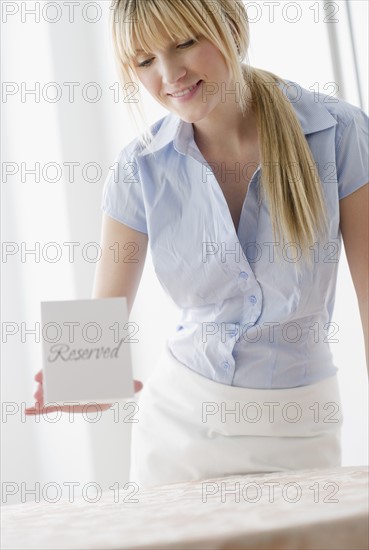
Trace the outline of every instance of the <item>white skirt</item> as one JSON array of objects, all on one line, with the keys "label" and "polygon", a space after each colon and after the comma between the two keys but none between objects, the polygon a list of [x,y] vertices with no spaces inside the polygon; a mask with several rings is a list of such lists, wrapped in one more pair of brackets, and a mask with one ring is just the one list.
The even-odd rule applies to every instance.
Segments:
[{"label": "white skirt", "polygon": [[130,481],[137,483],[143,488],[162,484],[227,476],[303,469],[337,467],[341,466],[341,429],[343,420],[337,374],[312,385],[286,389],[255,389],[230,386],[213,381],[191,370],[176,359],[166,344],[153,372],[138,395],[137,423],[132,423],[131,460]]}]

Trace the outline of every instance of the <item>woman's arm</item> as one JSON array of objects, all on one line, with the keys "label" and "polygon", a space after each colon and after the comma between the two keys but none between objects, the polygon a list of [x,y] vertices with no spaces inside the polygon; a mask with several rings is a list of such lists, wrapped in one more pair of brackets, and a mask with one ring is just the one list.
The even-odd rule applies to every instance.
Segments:
[{"label": "woman's arm", "polygon": [[369,377],[369,354],[368,350],[369,330],[369,323],[368,321],[369,313],[369,206],[369,182],[348,196],[340,200],[340,227],[350,271],[355,288],[359,305],[361,319],[364,336],[367,367]]},{"label": "woman's arm", "polygon": [[148,241],[148,236],[144,233],[135,230],[115,220],[104,214],[103,219],[101,237],[101,242],[102,256],[96,267],[93,294],[93,298],[101,298],[127,296],[127,303],[128,315],[130,314],[139,285],[144,267],[146,257]]}]

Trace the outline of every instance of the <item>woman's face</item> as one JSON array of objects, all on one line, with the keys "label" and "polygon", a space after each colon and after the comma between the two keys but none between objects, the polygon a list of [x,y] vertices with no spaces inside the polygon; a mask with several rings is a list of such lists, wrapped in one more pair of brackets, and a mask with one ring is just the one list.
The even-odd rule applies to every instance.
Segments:
[{"label": "woman's face", "polygon": [[[133,63],[135,72],[140,82],[155,100],[185,121],[191,123],[196,122],[204,118],[222,102],[224,102],[224,90],[232,90],[230,83],[230,74],[224,58],[218,49],[208,40],[202,37],[194,37],[189,34],[188,39],[177,41],[173,43],[168,42],[164,49],[156,49],[148,54],[139,51]],[[184,95],[175,97],[174,93],[184,91]],[[196,86],[192,91],[188,91],[192,86]]]}]

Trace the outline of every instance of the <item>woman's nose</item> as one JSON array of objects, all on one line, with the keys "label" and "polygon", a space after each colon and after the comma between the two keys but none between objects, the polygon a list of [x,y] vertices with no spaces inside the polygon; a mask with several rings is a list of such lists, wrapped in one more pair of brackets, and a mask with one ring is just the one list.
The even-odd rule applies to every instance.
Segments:
[{"label": "woman's nose", "polygon": [[166,61],[162,63],[162,79],[164,84],[168,86],[173,86],[186,75],[187,70],[183,65],[179,65],[176,61]]}]

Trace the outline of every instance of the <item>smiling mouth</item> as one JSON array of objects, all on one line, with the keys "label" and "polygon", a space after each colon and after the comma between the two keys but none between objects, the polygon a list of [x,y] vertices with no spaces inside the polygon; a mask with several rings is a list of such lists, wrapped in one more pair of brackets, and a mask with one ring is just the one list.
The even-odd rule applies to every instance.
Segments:
[{"label": "smiling mouth", "polygon": [[167,94],[170,96],[175,97],[182,97],[189,94],[190,93],[203,81],[201,80],[191,87],[187,88],[184,90],[183,91],[171,94]]}]

